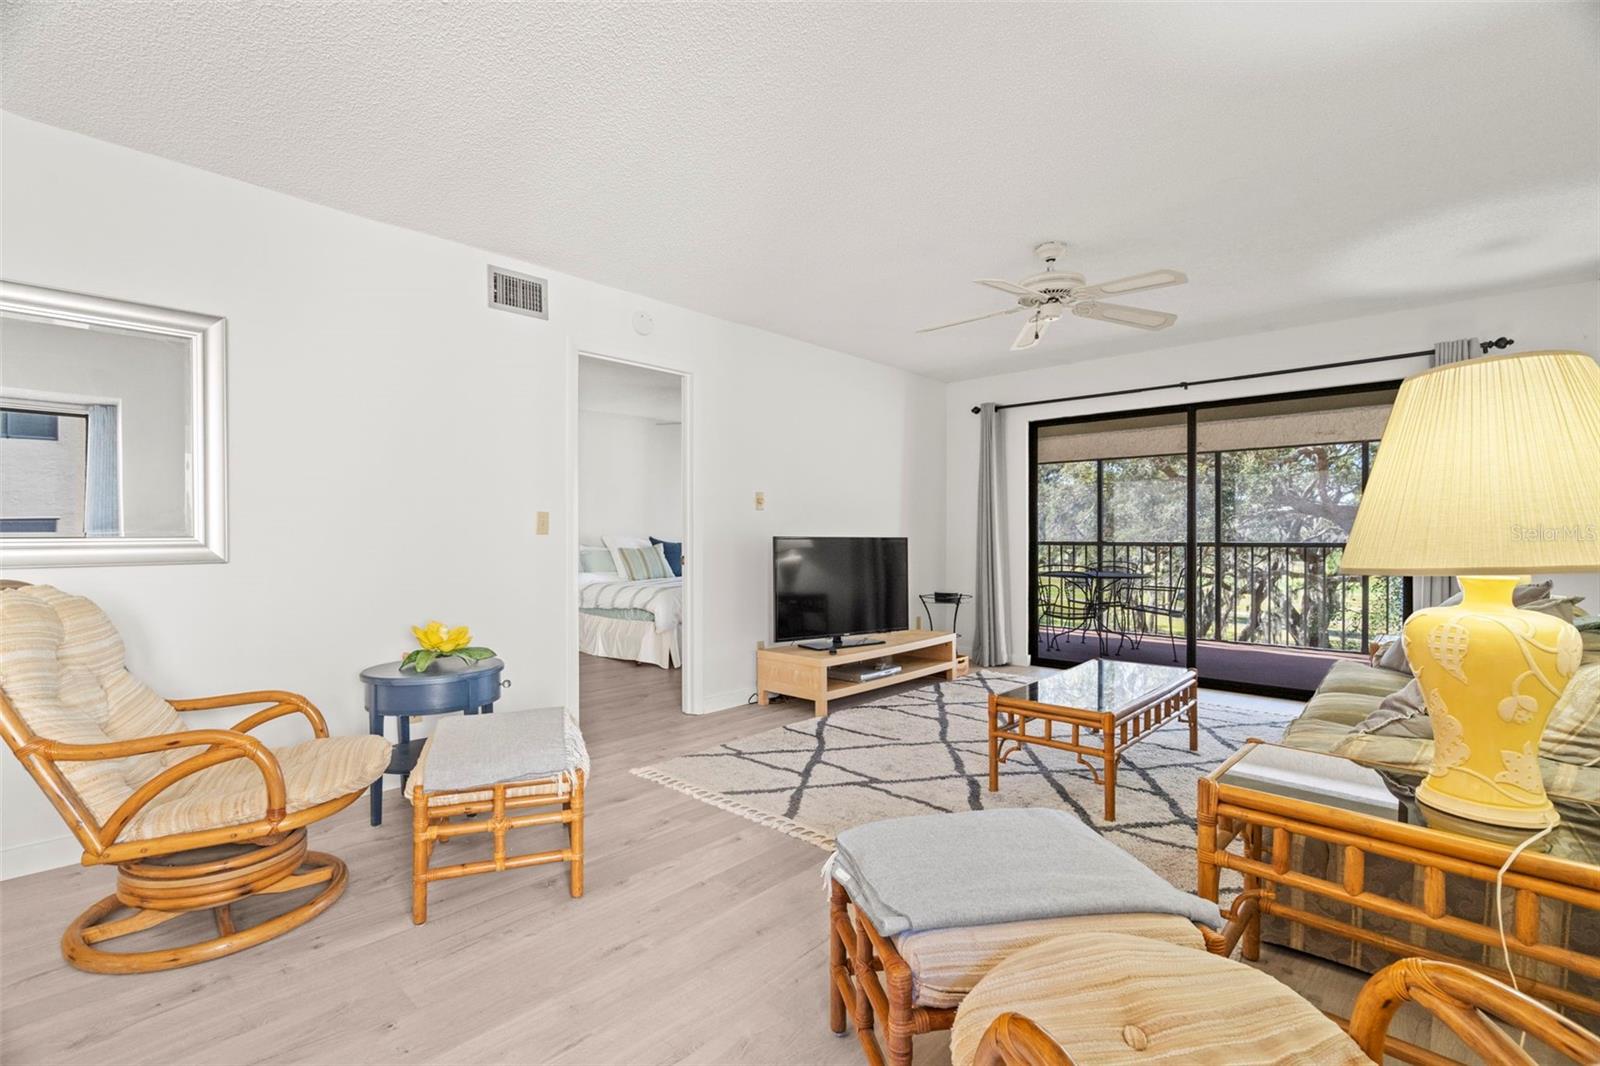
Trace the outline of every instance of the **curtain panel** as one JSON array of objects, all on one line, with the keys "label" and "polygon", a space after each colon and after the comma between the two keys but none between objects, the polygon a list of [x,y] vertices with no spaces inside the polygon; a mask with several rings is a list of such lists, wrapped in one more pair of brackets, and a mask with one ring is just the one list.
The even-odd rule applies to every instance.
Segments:
[{"label": "curtain panel", "polygon": [[979,456],[977,552],[974,598],[975,624],[971,653],[973,663],[978,666],[999,666],[1009,663],[1011,654],[1006,551],[1006,528],[1003,423],[994,403],[981,404]]}]

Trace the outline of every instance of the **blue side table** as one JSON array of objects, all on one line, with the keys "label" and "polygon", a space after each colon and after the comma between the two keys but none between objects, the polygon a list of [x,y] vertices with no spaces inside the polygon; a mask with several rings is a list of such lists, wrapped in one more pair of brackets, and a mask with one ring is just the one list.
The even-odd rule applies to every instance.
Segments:
[{"label": "blue side table", "polygon": [[[386,773],[401,774],[403,791],[409,772],[414,768],[426,738],[411,740],[409,716],[463,712],[467,714],[491,713],[502,688],[502,659],[490,658],[469,665],[454,657],[435,662],[426,672],[401,671],[399,660],[374,666],[361,672],[371,735],[385,736],[384,717],[396,717],[398,736]],[[382,820],[382,777],[370,786],[370,825],[379,826]]]}]

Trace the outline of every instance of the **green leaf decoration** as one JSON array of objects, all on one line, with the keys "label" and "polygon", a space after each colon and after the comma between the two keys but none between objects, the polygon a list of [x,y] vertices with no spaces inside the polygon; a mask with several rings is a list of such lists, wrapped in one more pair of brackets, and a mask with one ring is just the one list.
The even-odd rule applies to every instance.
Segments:
[{"label": "green leaf decoration", "polygon": [[475,662],[494,657],[495,653],[491,648],[477,646],[470,646],[458,650],[455,654],[468,662]]},{"label": "green leaf decoration", "polygon": [[409,664],[415,672],[422,673],[432,664],[437,657],[437,653],[432,650],[419,650],[408,656]]}]

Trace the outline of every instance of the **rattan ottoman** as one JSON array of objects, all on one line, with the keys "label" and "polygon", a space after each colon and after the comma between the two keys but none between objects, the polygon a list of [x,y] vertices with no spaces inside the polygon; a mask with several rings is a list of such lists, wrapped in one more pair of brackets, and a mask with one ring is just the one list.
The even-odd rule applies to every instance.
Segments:
[{"label": "rattan ottoman", "polygon": [[851,1025],[871,1066],[909,1066],[914,1035],[950,1029],[963,999],[991,968],[1012,953],[1078,930],[1112,930],[1178,945],[1197,954],[1229,955],[1243,927],[1241,913],[1254,916],[1254,901],[1239,902],[1225,915],[1229,922],[1221,933],[1176,916],[1155,914],[1087,915],[888,937],[881,934],[838,882],[831,880],[829,908],[829,1024],[833,1032],[843,1035]]},{"label": "rattan ottoman", "polygon": [[[506,713],[453,720],[457,727],[503,731],[515,726],[510,720],[525,714],[561,714],[565,743],[564,766],[469,786],[458,786],[459,768],[449,788],[431,789],[428,785],[430,756],[438,760],[434,748],[439,734],[429,738],[410,777],[407,797],[413,806],[413,922],[420,925],[426,921],[428,884],[437,881],[561,862],[569,863],[570,893],[574,899],[583,896],[583,843],[584,793],[590,765],[577,724],[558,707],[535,711]],[[565,825],[567,832],[567,847],[508,855],[505,835],[511,830],[547,825]],[[433,851],[439,842],[485,834],[493,835],[493,857],[432,867]]]}]

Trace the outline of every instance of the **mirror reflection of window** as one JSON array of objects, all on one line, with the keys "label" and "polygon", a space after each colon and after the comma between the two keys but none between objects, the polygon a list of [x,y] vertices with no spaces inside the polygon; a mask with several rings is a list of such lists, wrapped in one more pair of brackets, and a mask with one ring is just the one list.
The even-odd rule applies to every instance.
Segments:
[{"label": "mirror reflection of window", "polygon": [[8,314],[0,319],[0,537],[167,537],[187,535],[193,527],[190,485],[192,433],[190,344],[186,338]]},{"label": "mirror reflection of window", "polygon": [[39,411],[16,406],[0,408],[0,535],[51,535],[77,537],[85,535],[87,464],[87,416]]}]

